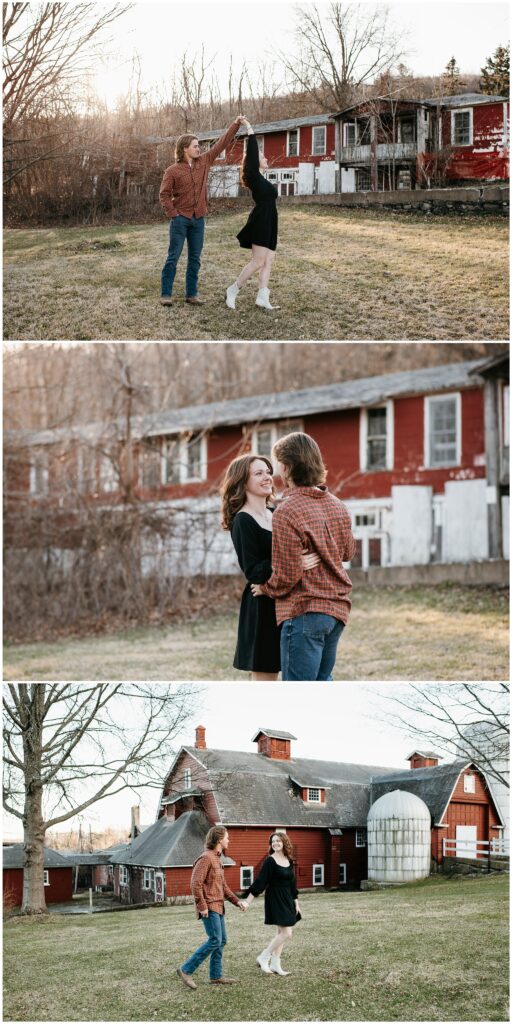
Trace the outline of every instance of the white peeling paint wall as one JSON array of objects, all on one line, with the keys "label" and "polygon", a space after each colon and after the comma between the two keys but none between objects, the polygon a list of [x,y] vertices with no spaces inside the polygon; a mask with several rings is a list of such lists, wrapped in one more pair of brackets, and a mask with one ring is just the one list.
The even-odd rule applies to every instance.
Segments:
[{"label": "white peeling paint wall", "polygon": [[432,488],[421,486],[392,486],[392,514],[393,518],[390,565],[420,565],[430,563],[431,554],[432,522]]},{"label": "white peeling paint wall", "polygon": [[477,480],[450,481],[445,484],[444,522],[443,529],[442,560],[448,562],[467,562],[488,558],[488,530],[486,496],[486,479],[475,479]]}]

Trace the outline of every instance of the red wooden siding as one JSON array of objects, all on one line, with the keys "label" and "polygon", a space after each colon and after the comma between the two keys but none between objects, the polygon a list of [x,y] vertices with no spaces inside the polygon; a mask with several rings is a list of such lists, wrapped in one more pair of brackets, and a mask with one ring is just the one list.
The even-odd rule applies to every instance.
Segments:
[{"label": "red wooden siding", "polygon": [[[472,107],[473,125],[473,143],[467,146],[454,146],[447,170],[447,176],[452,179],[477,179],[481,178],[503,180],[507,180],[509,175],[508,164],[508,152],[504,149],[503,100],[495,103],[479,104]],[[443,112],[442,137],[444,146],[451,147],[451,129],[452,111],[449,109]]]},{"label": "red wooden siding", "polygon": [[[206,771],[196,759],[185,751],[180,758],[173,772],[174,787],[176,791],[182,790],[184,785],[184,775],[185,769],[190,768],[192,774],[191,783],[191,789],[204,791],[202,798],[202,807],[206,815],[213,825],[219,818],[219,812],[214,795],[211,791],[211,784]],[[178,818],[182,812],[193,808],[186,805],[189,801],[185,798],[177,804],[168,805],[166,812],[168,816]],[[170,780],[166,780],[164,791],[164,796],[168,796],[172,790]],[[190,798],[193,803],[199,798]],[[201,751],[197,750],[200,758]]]},{"label": "red wooden siding", "polygon": [[[300,162],[306,161],[317,165],[323,161],[335,159],[335,128],[334,123],[326,120],[326,139],[325,154],[312,155],[312,125],[298,127],[299,135],[299,154],[295,156],[287,156],[287,130],[278,130],[258,135],[257,129],[255,129],[258,138],[263,138],[264,154],[268,161],[270,167],[289,168],[296,168]],[[225,160],[216,160],[214,166],[241,164],[243,160],[244,150],[243,138],[235,140],[234,144],[227,150]],[[314,127],[322,127],[321,124]]]},{"label": "red wooden siding", "polygon": [[[455,840],[456,836],[456,825],[477,825],[477,840],[487,841],[498,837],[500,833],[496,827],[498,823],[498,817],[484,782],[475,769],[468,769],[462,772],[442,822],[445,828],[434,828],[432,835],[432,855],[436,861],[440,861],[442,857],[443,838]],[[464,793],[464,778],[465,774],[473,774],[475,778],[475,793]]]},{"label": "red wooden siding", "polygon": [[258,752],[270,758],[280,760],[290,760],[290,741],[268,736],[261,734],[258,740]]},{"label": "red wooden siding", "polygon": [[[49,868],[49,884],[44,887],[45,900],[46,904],[71,901],[73,894],[73,888],[72,867]],[[23,868],[3,870],[4,900],[8,893],[12,892],[13,896],[9,901],[10,905],[21,906],[23,895]]]}]

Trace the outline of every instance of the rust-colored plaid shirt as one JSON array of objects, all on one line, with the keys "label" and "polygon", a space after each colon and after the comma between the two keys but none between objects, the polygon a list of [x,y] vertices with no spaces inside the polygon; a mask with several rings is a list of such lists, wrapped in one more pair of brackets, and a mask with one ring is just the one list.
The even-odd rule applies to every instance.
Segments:
[{"label": "rust-colored plaid shirt", "polygon": [[194,863],[191,880],[191,891],[195,901],[196,911],[196,917],[200,918],[202,911],[215,911],[220,914],[224,914],[224,897],[238,907],[240,901],[236,895],[230,890],[224,879],[224,873],[219,855],[212,850],[206,849]]},{"label": "rust-colored plaid shirt", "polygon": [[205,153],[193,160],[191,166],[186,160],[171,165],[165,170],[159,194],[161,203],[168,217],[172,219],[180,214],[186,217],[203,217],[207,211],[207,194],[208,174],[211,166],[218,154],[232,142],[240,125],[234,121],[218,141]]},{"label": "rust-colored plaid shirt", "polygon": [[[260,588],[267,596],[275,598],[277,624],[311,611],[330,615],[346,624],[348,620],[351,606],[349,595],[353,585],[341,562],[348,561],[355,555],[356,545],[351,528],[351,519],[346,506],[325,487],[294,487],[283,498],[273,517],[272,563],[273,571],[269,580]],[[315,569],[303,571],[301,558],[303,547],[320,556],[321,562]]]}]

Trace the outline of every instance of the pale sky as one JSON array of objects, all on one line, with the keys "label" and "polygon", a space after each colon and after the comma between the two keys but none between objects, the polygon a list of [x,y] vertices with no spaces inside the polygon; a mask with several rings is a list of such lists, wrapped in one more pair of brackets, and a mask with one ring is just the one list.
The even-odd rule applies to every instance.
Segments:
[{"label": "pale sky", "polygon": [[[157,89],[163,94],[165,81],[171,78],[175,61],[187,50],[189,55],[199,54],[203,43],[225,93],[229,58],[233,54],[235,69],[245,59],[251,77],[262,58],[269,66],[275,59],[275,48],[292,53],[296,46],[294,5],[284,0],[256,4],[250,0],[239,0],[235,3],[219,3],[214,0],[189,0],[186,4],[171,0],[162,3],[138,2],[111,27],[110,55],[93,77],[94,90],[113,108],[117,97],[127,93],[135,52],[140,57],[142,90]],[[442,72],[451,56],[455,56],[462,73],[479,73],[482,66],[498,45],[506,45],[509,35],[508,7],[507,3],[429,0],[410,1],[388,5],[392,22],[396,28],[405,32],[406,63],[415,74],[437,74]],[[282,72],[277,64],[274,77],[279,82]],[[328,6],[324,0],[320,0],[319,7]]]},{"label": "pale sky", "polygon": [[[401,727],[394,727],[385,719],[393,713],[393,707],[383,694],[403,694],[408,684],[376,683],[372,684],[292,683],[214,683],[198,684],[200,696],[197,709],[188,725],[176,741],[176,751],[183,745],[194,746],[196,725],[205,726],[207,748],[257,752],[257,747],[252,738],[260,727],[291,732],[298,739],[292,743],[292,756],[408,769],[405,758],[418,743]],[[131,806],[139,802],[139,796],[132,791],[125,791],[92,806],[83,813],[82,826],[97,831],[110,826],[129,830]],[[155,820],[159,793],[153,789],[140,790],[141,823],[146,826]],[[20,823],[5,815],[4,830],[7,838],[21,837]],[[62,832],[78,826],[78,820],[72,819],[58,826]],[[162,780],[171,765],[166,763],[162,768]]]}]

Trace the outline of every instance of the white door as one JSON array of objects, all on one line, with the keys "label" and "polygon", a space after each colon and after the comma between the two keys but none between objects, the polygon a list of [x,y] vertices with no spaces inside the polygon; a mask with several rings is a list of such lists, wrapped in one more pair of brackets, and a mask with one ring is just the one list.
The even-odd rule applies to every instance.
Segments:
[{"label": "white door", "polygon": [[456,856],[475,858],[477,857],[477,826],[456,825]]},{"label": "white door", "polygon": [[314,185],[315,165],[312,163],[299,163],[298,172],[298,184],[297,193],[301,195],[312,194],[314,193]]},{"label": "white door", "polygon": [[318,194],[331,194],[335,192],[335,161],[321,161],[317,168],[318,180]]},{"label": "white door", "polygon": [[164,876],[162,872],[155,872],[155,902],[163,902],[164,898]]}]

